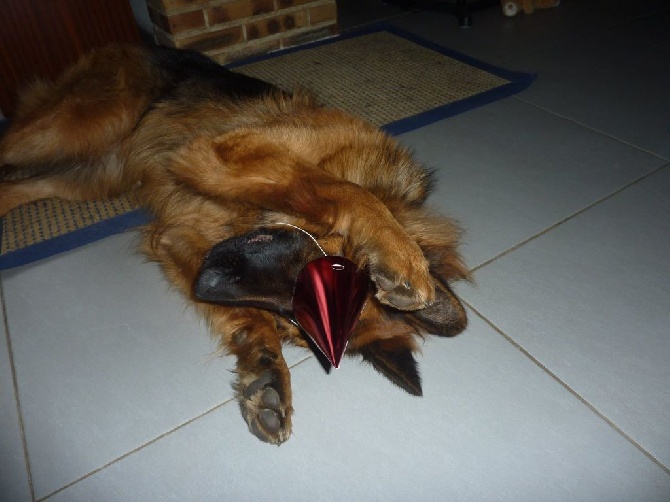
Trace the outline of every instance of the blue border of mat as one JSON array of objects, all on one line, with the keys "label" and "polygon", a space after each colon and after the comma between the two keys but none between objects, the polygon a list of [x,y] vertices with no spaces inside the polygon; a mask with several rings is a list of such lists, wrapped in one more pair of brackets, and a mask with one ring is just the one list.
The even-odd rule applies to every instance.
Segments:
[{"label": "blue border of mat", "polygon": [[[278,57],[287,54],[368,34],[386,31],[444,55],[508,80],[509,83],[469,98],[435,108],[382,126],[383,130],[393,135],[398,135],[493,102],[517,93],[527,88],[537,78],[535,74],[509,71],[480,61],[452,50],[386,23],[376,23],[366,27],[325,39],[259,56],[248,58],[226,66],[231,69],[255,62]],[[84,228],[0,256],[0,270],[17,267],[86,245],[106,237],[126,231],[147,223],[151,220],[150,214],[141,208],[125,214],[110,218]],[[0,236],[2,231],[2,219],[0,219]],[[4,125],[0,120],[0,132]]]},{"label": "blue border of mat", "polygon": [[[58,236],[6,254],[0,257],[0,271],[24,265],[84,246],[112,235],[118,234],[145,224],[151,221],[151,216],[145,209],[136,209],[124,214],[109,218],[69,233]],[[2,230],[2,223],[0,219],[0,233]]]},{"label": "blue border of mat", "polygon": [[383,130],[393,135],[398,135],[493,102],[520,92],[530,86],[537,76],[535,73],[529,73],[510,71],[481,61],[450,49],[389,24],[383,22],[371,24],[366,27],[325,39],[278,51],[249,58],[227,65],[230,69],[292,53],[365,35],[384,31],[388,32],[449,57],[492,74],[509,81],[509,83],[496,88],[456,102],[436,107],[430,110],[381,126]]}]

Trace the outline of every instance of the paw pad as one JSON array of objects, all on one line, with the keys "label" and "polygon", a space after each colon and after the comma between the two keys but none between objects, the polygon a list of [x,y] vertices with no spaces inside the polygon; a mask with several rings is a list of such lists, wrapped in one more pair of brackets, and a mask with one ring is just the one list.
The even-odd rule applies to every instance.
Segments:
[{"label": "paw pad", "polygon": [[259,377],[243,387],[240,398],[240,404],[242,412],[251,432],[260,439],[265,442],[276,444],[281,444],[290,436],[290,419],[287,412],[287,408],[281,399],[280,394],[276,388],[277,382],[270,371],[263,371]]}]

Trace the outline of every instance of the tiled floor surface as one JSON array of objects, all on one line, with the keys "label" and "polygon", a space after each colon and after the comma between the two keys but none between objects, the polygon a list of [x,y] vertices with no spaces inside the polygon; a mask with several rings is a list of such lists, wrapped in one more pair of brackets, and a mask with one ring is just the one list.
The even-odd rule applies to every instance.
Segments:
[{"label": "tiled floor surface", "polygon": [[0,500],[117,501],[257,501],[417,500],[512,501],[670,501],[670,5],[664,0],[563,0],[558,8],[507,20],[496,8],[476,13],[474,28],[460,31],[452,17],[423,12],[406,13],[373,0],[340,3],[342,27],[351,27],[383,17],[408,30],[485,61],[512,69],[539,72],[533,87],[516,96],[401,136],[439,176],[432,204],[458,218],[467,229],[466,259],[475,270],[476,285],[457,287],[470,309],[471,324],[465,334],[450,340],[428,339],[420,359],[424,382],[424,398],[406,396],[366,366],[350,360],[328,377],[306,352],[287,349],[295,390],[294,436],[279,449],[260,443],[246,431],[230,389],[232,360],[215,358],[205,328],[183,305],[155,268],[133,252],[134,234],[118,236],[30,266],[1,273],[4,321],[0,346]]}]

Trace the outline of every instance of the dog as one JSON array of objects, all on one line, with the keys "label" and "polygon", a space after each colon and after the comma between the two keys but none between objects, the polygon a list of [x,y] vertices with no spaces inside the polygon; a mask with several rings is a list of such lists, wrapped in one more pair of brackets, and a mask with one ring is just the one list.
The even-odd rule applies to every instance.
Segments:
[{"label": "dog", "polygon": [[279,445],[291,436],[292,396],[289,370],[281,352],[283,342],[309,348],[309,341],[289,317],[295,278],[306,263],[322,255],[312,239],[328,254],[346,257],[371,277],[367,302],[346,349],[348,355],[359,356],[409,394],[422,395],[421,382],[414,354],[423,335],[453,336],[466,329],[466,312],[449,285],[470,275],[457,249],[461,232],[455,222],[425,207],[435,176],[394,139],[356,116],[320,104],[308,91],[283,91],[267,83],[226,69],[197,52],[148,46],[115,45],[91,51],[54,81],[37,81],[22,92],[11,124],[0,143],[0,217],[21,204],[52,197],[75,201],[110,198],[129,192],[154,218],[142,230],[141,250],[160,266],[171,283],[205,317],[221,351],[236,356],[236,395],[249,430],[263,441]]}]

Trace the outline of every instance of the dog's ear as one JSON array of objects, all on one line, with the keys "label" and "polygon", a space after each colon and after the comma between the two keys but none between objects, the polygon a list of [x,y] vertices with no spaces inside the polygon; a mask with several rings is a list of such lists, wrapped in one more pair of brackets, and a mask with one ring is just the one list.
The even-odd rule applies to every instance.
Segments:
[{"label": "dog's ear", "polygon": [[465,309],[460,301],[446,283],[447,282],[436,281],[436,293],[435,302],[431,305],[421,310],[402,314],[406,322],[413,326],[422,332],[447,337],[454,336],[462,332],[467,327],[467,315]]},{"label": "dog's ear", "polygon": [[375,369],[395,384],[412,395],[418,396],[422,396],[421,380],[417,363],[415,359],[411,348],[401,340],[392,339],[380,340],[370,343],[358,349],[358,351],[365,361],[369,362]]},{"label": "dog's ear", "polygon": [[250,306],[285,313],[290,311],[294,285],[298,274],[305,264],[316,257],[320,253],[312,241],[302,233],[281,228],[262,228],[243,235],[224,240],[211,249],[206,257],[194,284],[194,293],[197,298],[204,301],[233,306]]}]

